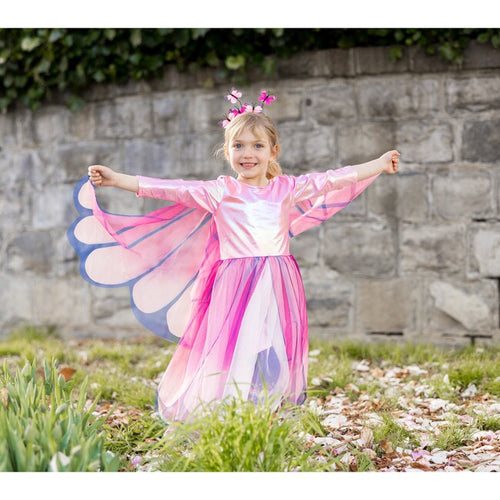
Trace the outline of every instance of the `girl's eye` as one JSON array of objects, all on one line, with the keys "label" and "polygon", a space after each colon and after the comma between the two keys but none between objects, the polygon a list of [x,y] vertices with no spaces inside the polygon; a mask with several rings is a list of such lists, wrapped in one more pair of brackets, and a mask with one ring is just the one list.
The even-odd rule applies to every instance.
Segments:
[{"label": "girl's eye", "polygon": [[263,144],[256,144],[256,148],[260,148],[264,147]]},{"label": "girl's eye", "polygon": [[232,146],[236,149],[237,149],[241,148],[241,144],[237,143]]}]

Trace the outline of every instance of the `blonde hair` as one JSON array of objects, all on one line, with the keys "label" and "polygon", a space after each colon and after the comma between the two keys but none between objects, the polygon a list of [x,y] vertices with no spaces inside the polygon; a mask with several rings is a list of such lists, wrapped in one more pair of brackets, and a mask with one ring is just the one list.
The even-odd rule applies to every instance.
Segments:
[{"label": "blonde hair", "polygon": [[229,145],[234,137],[239,136],[243,130],[248,128],[251,132],[255,134],[256,129],[262,129],[266,134],[270,144],[271,150],[276,152],[276,158],[269,161],[266,177],[270,179],[282,174],[282,170],[277,160],[280,150],[278,134],[275,124],[267,115],[260,113],[244,112],[233,119],[225,128],[225,142],[222,148],[227,159]]}]

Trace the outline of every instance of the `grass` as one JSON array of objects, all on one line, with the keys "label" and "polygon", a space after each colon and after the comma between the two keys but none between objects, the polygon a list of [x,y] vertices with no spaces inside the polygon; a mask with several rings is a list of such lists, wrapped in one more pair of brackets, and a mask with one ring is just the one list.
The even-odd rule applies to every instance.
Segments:
[{"label": "grass", "polygon": [[433,446],[442,450],[450,450],[464,445],[470,440],[472,433],[471,429],[465,426],[456,419],[456,417],[452,417],[442,426],[437,436],[433,441]]},{"label": "grass", "polygon": [[[297,420],[284,408],[274,411],[272,403],[255,405],[251,402],[234,399],[225,401],[214,408],[207,408],[203,415],[189,422],[178,424],[167,438],[155,449],[161,457],[156,469],[167,471],[244,472],[311,471],[318,470],[318,466],[311,457],[312,452],[297,435]],[[326,463],[321,467],[328,468]]]},{"label": "grass", "polygon": [[[342,436],[323,425],[323,416],[308,405],[293,409],[281,406],[276,412],[269,403],[257,406],[236,400],[227,401],[187,422],[166,427],[156,416],[154,406],[155,391],[159,378],[167,366],[174,349],[173,345],[153,336],[138,340],[116,341],[62,339],[53,328],[28,327],[14,331],[0,343],[0,361],[12,374],[27,363],[43,364],[46,360],[57,360],[58,366],[69,366],[76,370],[70,382],[75,394],[66,398],[85,397],[96,405],[106,450],[114,454],[119,462],[119,470],[202,471],[277,471],[376,470],[378,457],[382,457],[389,441],[393,449],[415,447],[419,442],[417,436],[402,425],[394,415],[403,408],[400,397],[413,398],[413,387],[421,383],[421,376],[405,373],[408,394],[395,393],[375,376],[360,377],[358,365],[387,368],[396,366],[402,369],[414,364],[426,370],[426,396],[459,402],[465,389],[474,383],[478,392],[500,397],[499,347],[447,349],[425,344],[358,343],[353,341],[329,342],[311,338],[308,397],[310,402],[326,400],[340,390],[349,398],[350,403],[362,405],[367,397],[377,402],[378,423],[373,428],[373,450],[361,450],[351,445],[341,454],[306,437]],[[452,415],[430,440],[432,446],[445,450],[464,445],[471,438],[471,429],[493,431],[500,431],[500,418],[496,415],[469,413],[473,424],[467,428]]]},{"label": "grass", "polygon": [[399,424],[391,414],[387,412],[381,412],[380,416],[382,420],[381,424],[375,427],[373,431],[373,436],[374,442],[377,446],[376,447],[380,454],[380,443],[384,440],[390,442],[393,448],[402,447],[406,448],[410,445],[417,445],[418,441],[414,437],[412,433]]},{"label": "grass", "polygon": [[500,416],[496,415],[486,415],[482,414],[482,415],[477,416],[477,419],[475,423],[475,427],[482,431],[491,431],[495,432],[500,430]]},{"label": "grass", "polygon": [[78,389],[78,398],[73,395],[74,382],[67,382],[55,363],[45,361],[40,369],[35,362],[27,363],[13,374],[5,362],[0,376],[0,386],[2,390],[2,400],[0,404],[0,471],[14,472],[63,471],[117,471],[118,461],[115,456],[105,451],[105,440],[102,435],[101,422],[93,418],[94,406],[86,407],[86,381]]}]

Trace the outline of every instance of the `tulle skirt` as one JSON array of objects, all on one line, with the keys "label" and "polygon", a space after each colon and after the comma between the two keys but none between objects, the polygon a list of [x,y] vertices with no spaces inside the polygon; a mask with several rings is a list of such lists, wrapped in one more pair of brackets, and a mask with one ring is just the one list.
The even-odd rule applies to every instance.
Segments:
[{"label": "tulle skirt", "polygon": [[285,400],[300,405],[306,398],[308,343],[306,304],[302,279],[295,259],[289,255],[278,256],[238,258],[217,261],[199,292],[187,329],[178,344],[169,365],[162,378],[157,391],[157,406],[159,414],[164,420],[184,420],[198,408],[225,398],[236,397],[257,402],[265,398],[276,405]]}]

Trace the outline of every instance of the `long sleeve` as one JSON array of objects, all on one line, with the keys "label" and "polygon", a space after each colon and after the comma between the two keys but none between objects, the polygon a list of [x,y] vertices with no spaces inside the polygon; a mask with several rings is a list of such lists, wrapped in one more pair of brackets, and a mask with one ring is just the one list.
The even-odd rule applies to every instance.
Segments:
[{"label": "long sleeve", "polygon": [[216,210],[220,201],[222,195],[223,185],[219,179],[207,181],[174,179],[161,179],[142,176],[137,176],[139,185],[137,196],[161,199],[181,204],[185,206],[200,208],[212,213]]},{"label": "long sleeve", "polygon": [[324,172],[306,174],[294,177],[294,186],[293,193],[295,202],[299,202],[328,193],[329,192],[339,190],[356,183],[358,179],[356,169],[351,166],[335,169],[331,169]]}]

